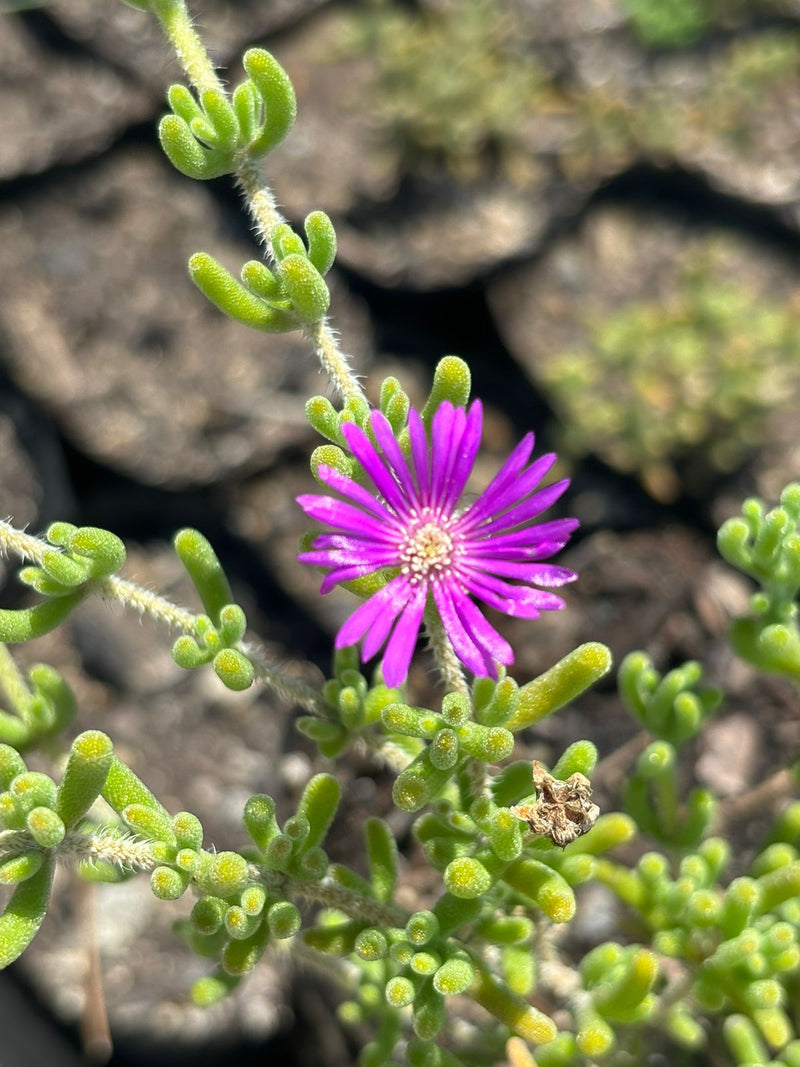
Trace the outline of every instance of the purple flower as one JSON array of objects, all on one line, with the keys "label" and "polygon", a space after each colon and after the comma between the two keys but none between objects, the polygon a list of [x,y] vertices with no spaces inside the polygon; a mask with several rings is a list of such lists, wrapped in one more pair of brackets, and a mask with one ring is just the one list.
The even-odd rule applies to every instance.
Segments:
[{"label": "purple flower", "polygon": [[350,449],[377,488],[378,497],[327,465],[318,467],[319,479],[346,499],[304,494],[296,499],[307,515],[328,525],[332,531],[321,534],[298,560],[331,569],[322,582],[321,592],[327,593],[336,585],[386,569],[395,572],[386,585],[359,606],[339,630],[335,644],[338,649],[363,640],[362,659],[366,662],[385,645],[383,677],[392,688],[405,680],[430,594],[458,658],[476,675],[497,678],[497,665],[513,663],[512,648],[479,611],[475,599],[510,616],[535,618],[543,611],[563,608],[562,598],[534,586],[556,587],[577,578],[570,570],[542,562],[563,547],[579,522],[570,518],[536,524],[532,521],[560,497],[569,483],[566,479],[535,492],[557,456],[544,455],[527,466],[534,444],[533,434],[526,435],[482,494],[469,506],[457,507],[481,444],[482,404],[476,400],[467,411],[445,401],[434,414],[430,444],[418,411],[409,411],[410,461],[404,455],[385,417],[375,410],[370,421],[380,452],[356,424],[344,422],[341,429]]}]

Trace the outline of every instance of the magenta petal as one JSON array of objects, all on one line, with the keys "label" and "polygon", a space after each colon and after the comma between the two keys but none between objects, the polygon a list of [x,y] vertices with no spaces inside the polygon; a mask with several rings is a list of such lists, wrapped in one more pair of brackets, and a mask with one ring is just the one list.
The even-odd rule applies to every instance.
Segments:
[{"label": "magenta petal", "polygon": [[416,495],[416,488],[405,457],[402,452],[387,419],[377,410],[371,417],[371,425],[377,441],[402,486],[409,500],[413,500]]},{"label": "magenta petal", "polygon": [[417,586],[411,599],[396,624],[387,645],[382,664],[382,671],[386,685],[392,688],[399,686],[405,681],[416,644],[423,616],[427,590],[425,584]]},{"label": "magenta petal", "polygon": [[402,575],[395,578],[366,601],[360,605],[341,627],[336,636],[335,647],[342,648],[357,643],[383,612],[388,613],[392,618],[396,618],[410,598],[413,589],[407,579]]},{"label": "magenta petal", "polygon": [[539,485],[556,459],[555,454],[549,454],[539,458],[517,477],[508,481],[505,485],[498,485],[490,495],[482,494],[462,518],[461,528],[471,533],[483,529],[483,525],[500,518],[504,512],[522,503]]},{"label": "magenta petal", "polygon": [[[473,521],[478,523],[495,514],[495,501],[503,496],[527,462],[532,450],[534,442],[534,435],[529,432],[515,448],[487,487],[475,502],[462,517],[462,520],[470,519],[470,529]],[[541,459],[536,462],[541,463]]]},{"label": "magenta petal", "polygon": [[411,447],[411,454],[419,492],[418,498],[420,504],[424,507],[430,504],[429,456],[428,443],[426,432],[419,414],[413,408],[409,410],[408,425]]},{"label": "magenta petal", "polygon": [[462,560],[459,566],[459,574],[493,574],[547,587],[558,586],[574,581],[577,577],[575,572],[555,565],[539,563],[517,562],[501,559],[493,559],[470,553],[466,560]]},{"label": "magenta petal", "polygon": [[408,516],[408,502],[398,482],[385,465],[382,459],[364,432],[353,423],[344,422],[340,425],[342,433],[353,454],[360,463],[388,504],[403,518]]},{"label": "magenta petal", "polygon": [[342,531],[368,537],[387,543],[396,537],[391,528],[396,525],[396,518],[386,511],[383,523],[361,511],[353,505],[328,497],[305,495],[296,499],[308,516]]},{"label": "magenta petal", "polygon": [[563,544],[579,524],[578,520],[572,519],[561,519],[528,527],[508,533],[502,533],[492,537],[483,542],[476,539],[474,543],[478,546],[480,553],[485,553],[490,555],[505,556],[507,549],[521,547],[535,549],[540,542],[559,541]]},{"label": "magenta petal", "polygon": [[[469,597],[459,590],[453,596],[454,603],[458,612],[467,631],[476,645],[485,651],[492,661],[508,665],[514,661],[513,651],[509,643],[496,631]],[[491,675],[496,678],[496,672]]]},{"label": "magenta petal", "polygon": [[475,533],[481,536],[499,533],[530,522],[553,504],[563,493],[569,485],[569,480],[565,479],[537,492],[524,501],[506,511],[477,529]]},{"label": "magenta petal", "polygon": [[359,563],[337,566],[324,577],[320,587],[320,593],[324,595],[329,592],[338,584],[364,577],[390,565],[392,560],[377,561],[372,560]]},{"label": "magenta petal", "polygon": [[452,511],[463,493],[467,482],[472,471],[482,437],[482,404],[476,400],[467,412],[466,423],[455,453],[454,462],[449,477],[449,481],[442,499],[442,506],[447,511]]},{"label": "magenta petal", "polygon": [[472,673],[478,676],[496,677],[496,671],[490,656],[476,644],[472,637],[466,630],[452,598],[451,591],[445,587],[443,583],[434,583],[432,589],[435,601],[445,630],[459,658]]},{"label": "magenta petal", "polygon": [[550,592],[527,586],[514,586],[487,575],[477,575],[467,580],[467,586],[472,594],[492,607],[512,617],[536,618],[542,611],[559,610],[564,607],[563,599]]},{"label": "magenta petal", "polygon": [[431,506],[436,509],[440,504],[445,491],[444,479],[448,465],[452,458],[452,447],[453,433],[457,415],[456,410],[451,402],[445,401],[437,408],[432,421],[431,462]]},{"label": "magenta petal", "polygon": [[385,643],[395,623],[397,616],[389,611],[383,611],[377,617],[371,627],[364,636],[362,648],[362,662],[366,662],[378,653]]},{"label": "magenta petal", "polygon": [[371,493],[353,480],[335,469],[323,464],[318,467],[317,475],[324,484],[335,490],[379,518],[386,518],[386,508],[379,503]]}]

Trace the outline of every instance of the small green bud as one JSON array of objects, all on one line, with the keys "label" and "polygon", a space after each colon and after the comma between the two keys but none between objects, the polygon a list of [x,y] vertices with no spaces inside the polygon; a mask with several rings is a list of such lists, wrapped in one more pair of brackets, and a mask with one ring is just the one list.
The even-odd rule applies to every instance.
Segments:
[{"label": "small green bud", "polygon": [[479,715],[476,715],[477,721],[488,726],[503,726],[516,712],[519,706],[519,687],[513,678],[504,678],[496,683],[490,699]]},{"label": "small green bud", "polygon": [[283,833],[279,833],[272,838],[264,852],[265,864],[273,870],[288,871],[293,855],[293,844],[292,839]]},{"label": "small green bud", "polygon": [[42,868],[45,858],[44,854],[38,850],[24,853],[0,860],[0,885],[17,885],[33,877]]},{"label": "small green bud", "polygon": [[49,857],[36,872],[17,885],[0,919],[0,969],[4,968],[17,959],[28,946],[37,932],[44,918],[49,898],[55,864],[54,858]]},{"label": "small green bud", "polygon": [[272,839],[280,832],[275,816],[275,802],[271,797],[265,794],[257,794],[250,797],[245,804],[243,819],[248,832],[258,849],[263,852],[267,847]]},{"label": "small green bud", "polygon": [[320,434],[336,444],[342,444],[343,440],[340,429],[340,415],[328,398],[323,396],[314,396],[307,401],[305,407],[306,418],[313,428]]},{"label": "small green bud", "polygon": [[419,947],[427,944],[438,936],[440,931],[439,921],[434,912],[425,910],[413,913],[406,924],[405,933],[412,945]]},{"label": "small green bud", "polygon": [[637,760],[636,771],[642,777],[648,780],[658,777],[673,770],[675,763],[675,748],[666,741],[655,741],[648,745]]},{"label": "small green bud", "polygon": [[322,773],[314,776],[306,785],[296,813],[308,820],[309,832],[305,842],[305,848],[321,845],[335,816],[341,796],[341,787],[337,779],[329,774]]},{"label": "small green bud", "polygon": [[171,821],[171,828],[178,846],[182,848],[196,850],[201,848],[203,839],[203,829],[199,819],[193,814],[189,812],[178,812]]},{"label": "small green bud", "polygon": [[491,888],[492,882],[490,874],[478,860],[467,857],[462,857],[454,860],[447,866],[443,878],[445,886],[453,896],[463,899],[473,899],[483,895]]},{"label": "small green bud", "polygon": [[405,1007],[413,1003],[415,995],[415,988],[413,983],[408,978],[402,977],[393,977],[387,982],[385,993],[387,1003],[392,1007],[398,1009]]},{"label": "small green bud", "polygon": [[28,771],[14,778],[10,784],[9,791],[14,800],[17,810],[24,816],[35,807],[40,806],[55,808],[57,792],[55,784],[50,777],[42,773]]},{"label": "small green bud", "polygon": [[281,260],[277,267],[278,276],[284,290],[292,301],[293,312],[304,323],[309,325],[319,322],[327,313],[330,303],[330,295],[327,285],[315,267],[305,255],[291,254]]},{"label": "small green bud", "polygon": [[191,922],[195,930],[200,934],[211,935],[215,933],[222,927],[228,906],[226,902],[217,897],[205,896],[198,900],[192,908],[191,917]]},{"label": "small green bud", "polygon": [[390,957],[393,961],[401,966],[405,967],[409,965],[415,953],[415,947],[409,942],[401,939],[399,940],[393,940],[390,946]]},{"label": "small green bud", "polygon": [[246,887],[242,892],[240,900],[241,907],[247,915],[253,916],[261,914],[266,904],[267,896],[265,889],[260,885],[254,884]]},{"label": "small green bud", "polygon": [[296,97],[291,81],[281,66],[269,52],[260,48],[251,48],[243,55],[243,67],[262,100],[264,107],[264,116],[261,127],[249,145],[249,153],[252,159],[257,159],[273,150],[285,137],[293,125],[296,115]]},{"label": "small green bud", "polygon": [[415,998],[413,1006],[412,1022],[414,1030],[418,1038],[428,1041],[433,1040],[441,1030],[445,1020],[445,1010],[443,997],[434,989],[432,982],[428,981],[420,987]]},{"label": "small green bud", "polygon": [[531,939],[533,932],[533,923],[529,918],[522,916],[488,916],[481,919],[477,927],[479,935],[492,943],[499,945],[506,945],[527,943]]},{"label": "small green bud", "polygon": [[475,723],[470,723],[458,729],[457,733],[461,750],[473,757],[483,761],[493,763],[501,761],[512,753],[514,746],[514,736],[510,731],[502,727],[485,727]]},{"label": "small green bud", "polygon": [[192,636],[185,634],[177,638],[173,644],[171,652],[175,663],[183,669],[194,670],[207,663],[210,658],[210,652],[205,648],[201,648]]},{"label": "small green bud", "polygon": [[429,757],[432,765],[438,770],[451,770],[457,762],[459,753],[458,737],[452,729],[447,728],[438,731],[432,740],[429,751]]},{"label": "small green bud", "polygon": [[293,871],[301,878],[307,881],[319,881],[327,874],[329,866],[329,859],[327,854],[321,847],[313,846],[302,853],[302,854],[293,866]]},{"label": "small green bud", "polygon": [[566,780],[574,773],[580,773],[589,778],[596,764],[598,756],[597,750],[593,743],[587,740],[580,740],[570,745],[565,751],[552,769],[552,777],[562,780]]},{"label": "small green bud", "polygon": [[377,818],[371,818],[366,821],[364,829],[371,884],[378,900],[387,901],[391,899],[397,879],[397,845],[394,836],[386,823]]},{"label": "small green bud", "polygon": [[148,840],[162,842],[172,848],[176,848],[177,842],[171,827],[171,821],[168,816],[142,804],[131,804],[122,811],[121,816],[128,826],[138,835]]},{"label": "small green bud", "polygon": [[229,172],[233,166],[232,152],[222,148],[208,148],[199,142],[197,137],[211,141],[213,134],[207,122],[201,118],[194,118],[190,124],[175,114],[164,116],[159,123],[158,134],[163,151],[175,168],[181,173],[196,180],[210,180]]},{"label": "small green bud", "polygon": [[152,871],[150,884],[152,891],[157,898],[163,900],[176,900],[183,894],[189,883],[189,879],[185,873],[177,871],[169,867],[159,866]]},{"label": "small green bud", "polygon": [[43,848],[54,848],[58,846],[65,836],[66,828],[63,821],[51,808],[43,807],[37,807],[28,812],[26,820],[28,831],[39,846]]},{"label": "small green bud", "polygon": [[249,881],[249,866],[246,859],[237,853],[229,851],[224,851],[214,855],[203,878],[204,888],[206,892],[224,899],[242,891]]},{"label": "small green bud", "polygon": [[386,958],[389,948],[385,935],[379,929],[369,928],[360,932],[355,941],[355,952],[364,960],[370,962]]},{"label": "small green bud", "polygon": [[267,912],[267,922],[270,934],[276,939],[281,940],[292,937],[300,930],[302,923],[302,918],[299,911],[295,905],[288,901],[278,901],[270,906]]},{"label": "small green bud", "polygon": [[761,979],[751,983],[744,989],[743,998],[748,1008],[753,1011],[779,1007],[785,1001],[785,991],[780,983],[774,979]]},{"label": "small green bud", "polygon": [[428,952],[416,952],[412,956],[409,962],[410,969],[415,973],[423,977],[428,977],[433,975],[440,966],[442,962],[438,955]]},{"label": "small green bud", "polygon": [[232,940],[225,945],[221,955],[221,963],[224,970],[230,975],[237,977],[250,973],[264,952],[268,941],[269,931],[266,923],[262,923],[252,936],[244,940]]},{"label": "small green bud", "polygon": [[614,1031],[608,1023],[594,1012],[586,1011],[580,1015],[576,1037],[576,1045],[578,1050],[590,1059],[600,1058],[610,1052],[615,1043]]},{"label": "small green bud", "polygon": [[305,219],[304,226],[308,247],[308,258],[320,275],[324,276],[331,268],[335,259],[337,248],[337,240],[335,230],[331,221],[324,212],[318,210],[309,214]]},{"label": "small green bud", "polygon": [[252,935],[261,924],[261,917],[249,915],[239,905],[234,905],[227,908],[224,920],[225,929],[229,937],[238,940],[244,940]]},{"label": "small green bud", "polygon": [[8,789],[11,781],[19,775],[25,773],[27,769],[23,759],[15,749],[6,744],[0,744],[0,789]]},{"label": "small green bud", "polygon": [[242,691],[252,686],[255,676],[255,671],[253,665],[247,657],[236,649],[226,648],[217,653],[212,660],[213,669],[225,686],[232,691]]},{"label": "small green bud", "polygon": [[469,399],[471,388],[471,373],[468,365],[456,356],[447,356],[440,360],[435,369],[430,395],[421,413],[421,417],[425,427],[429,432],[435,412],[444,401],[449,401],[456,407],[465,407]]},{"label": "small green bud", "polygon": [[199,1007],[210,1007],[226,997],[238,983],[238,979],[223,973],[217,975],[205,976],[197,981],[192,987],[191,992],[192,1003]]},{"label": "small green bud", "polygon": [[449,727],[456,728],[464,725],[469,721],[471,709],[469,697],[459,693],[447,693],[443,699],[441,715]]},{"label": "small green bud", "polygon": [[435,990],[443,996],[457,995],[466,991],[472,983],[475,977],[475,968],[469,958],[464,955],[452,957],[439,967],[433,977],[433,985]]},{"label": "small green bud", "polygon": [[201,865],[201,856],[196,850],[184,848],[177,851],[175,855],[175,865],[182,871],[191,875],[200,869]]},{"label": "small green bud", "polygon": [[431,763],[427,748],[415,758],[412,763],[399,774],[393,786],[392,795],[395,805],[402,810],[410,812],[417,811],[434,798],[441,790],[449,779],[451,772],[447,770],[440,770]]}]

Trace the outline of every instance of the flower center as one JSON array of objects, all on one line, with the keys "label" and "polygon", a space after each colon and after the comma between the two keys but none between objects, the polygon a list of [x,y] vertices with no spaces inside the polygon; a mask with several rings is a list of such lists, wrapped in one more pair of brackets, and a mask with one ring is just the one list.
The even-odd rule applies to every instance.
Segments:
[{"label": "flower center", "polygon": [[410,581],[414,584],[438,575],[452,563],[454,543],[449,531],[438,523],[429,521],[409,531],[401,549],[400,560],[402,573],[409,576]]}]

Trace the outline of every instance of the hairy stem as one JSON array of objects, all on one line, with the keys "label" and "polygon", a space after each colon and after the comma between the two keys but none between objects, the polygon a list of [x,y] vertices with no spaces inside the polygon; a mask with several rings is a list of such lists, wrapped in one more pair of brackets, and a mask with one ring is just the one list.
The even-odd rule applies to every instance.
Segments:
[{"label": "hairy stem", "polygon": [[22,530],[17,529],[8,521],[0,520],[0,555],[6,555],[12,553],[24,561],[30,561],[41,566],[45,552],[55,550],[46,541]]},{"label": "hairy stem", "polygon": [[[243,156],[236,166],[236,179],[249,213],[264,243],[270,260],[275,260],[271,237],[275,227],[286,221],[278,209],[273,193],[263,180],[259,167],[249,156]],[[363,398],[363,390],[351,368],[347,357],[339,348],[335,335],[324,318],[306,329],[305,334],[313,345],[318,358],[336,391],[345,401],[351,398]]]},{"label": "hairy stem", "polygon": [[165,34],[172,46],[189,80],[199,93],[210,90],[224,91],[224,87],[201,39],[193,27],[191,17],[185,4],[181,2],[172,4],[156,12]]},{"label": "hairy stem", "polygon": [[[448,692],[456,692],[469,697],[470,693],[460,662],[455,653],[440,617],[434,609],[428,608],[425,614],[425,627],[430,647],[443,682]],[[472,798],[489,795],[490,785],[485,764],[478,759],[470,758],[465,761],[464,768],[469,785],[469,791]]]},{"label": "hairy stem", "polygon": [[455,654],[451,643],[436,609],[427,608],[424,619],[426,632],[431,650],[441,677],[448,692],[456,692],[469,697],[469,691],[460,662]]},{"label": "hairy stem", "polygon": [[303,681],[292,676],[269,662],[257,646],[248,642],[243,642],[238,645],[240,651],[249,659],[254,668],[257,680],[276,691],[281,697],[304,708],[312,713],[326,718],[328,713],[321,693]]},{"label": "hairy stem", "polygon": [[[404,927],[409,919],[409,914],[396,907],[373,900],[351,889],[325,881],[310,881],[306,882],[286,876],[277,876],[278,880],[294,895],[342,911],[356,919],[363,919],[372,925],[386,927]],[[269,884],[276,879],[274,872],[259,870],[259,877]]]},{"label": "hairy stem", "polygon": [[117,600],[126,606],[134,609],[141,614],[147,614],[158,621],[166,623],[170,627],[192,634],[195,632],[197,616],[187,610],[172,603],[164,597],[128,580],[111,575],[96,584],[97,593],[106,598]]}]

